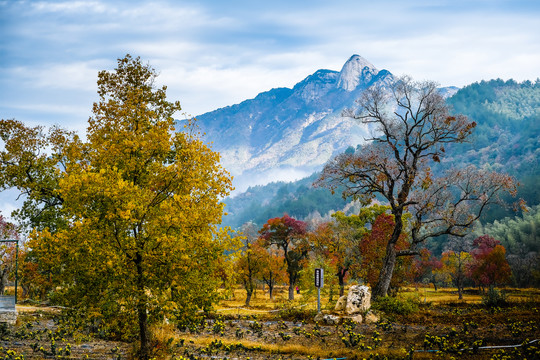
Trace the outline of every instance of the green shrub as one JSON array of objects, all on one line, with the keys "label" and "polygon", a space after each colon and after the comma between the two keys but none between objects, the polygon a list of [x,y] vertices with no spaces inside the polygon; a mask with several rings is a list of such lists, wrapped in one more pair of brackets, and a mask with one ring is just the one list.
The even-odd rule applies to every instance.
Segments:
[{"label": "green shrub", "polygon": [[490,286],[486,294],[482,296],[482,302],[485,306],[490,307],[496,307],[506,305],[508,304],[507,299],[506,293],[502,291],[497,290],[494,286]]},{"label": "green shrub", "polygon": [[378,298],[372,305],[372,309],[378,310],[383,312],[387,314],[405,315],[413,313],[419,310],[418,304],[416,301],[409,299],[400,299],[396,297],[385,296],[387,297]]}]

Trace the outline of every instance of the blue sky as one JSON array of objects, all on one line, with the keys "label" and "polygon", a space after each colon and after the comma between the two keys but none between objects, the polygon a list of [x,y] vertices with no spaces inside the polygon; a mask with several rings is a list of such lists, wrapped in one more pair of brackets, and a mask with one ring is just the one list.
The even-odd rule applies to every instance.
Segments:
[{"label": "blue sky", "polygon": [[0,117],[17,119],[30,124],[57,124],[84,132],[96,91],[97,71],[116,67],[116,59],[128,53],[146,60],[160,72],[159,82],[167,85],[170,100],[180,100],[186,114],[196,115],[254,97],[260,92],[276,87],[290,87],[318,69],[339,70],[351,55],[359,54],[381,69],[387,69],[397,75],[408,74],[418,79],[432,79],[445,86],[452,85],[461,86],[484,79],[498,78],[534,81],[540,74],[540,1],[510,0],[396,0],[272,1],[240,0],[224,1],[206,0],[200,1],[146,0],[108,1],[102,0],[34,1],[0,0]]}]

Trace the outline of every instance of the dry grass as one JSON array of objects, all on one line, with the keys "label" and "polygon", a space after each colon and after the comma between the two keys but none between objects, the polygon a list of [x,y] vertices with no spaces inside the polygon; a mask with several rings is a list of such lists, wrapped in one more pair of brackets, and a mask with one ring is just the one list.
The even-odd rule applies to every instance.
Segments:
[{"label": "dry grass", "polygon": [[[220,314],[229,315],[257,315],[271,312],[286,303],[290,306],[303,306],[304,309],[316,309],[317,305],[315,300],[306,301],[302,294],[295,294],[295,299],[291,304],[288,300],[288,292],[286,286],[281,286],[276,289],[274,293],[274,300],[270,300],[268,293],[259,288],[254,294],[249,307],[245,307],[245,302],[246,292],[241,288],[236,288],[228,299],[222,301],[217,308]],[[438,288],[436,291],[432,286],[407,287],[402,288],[398,296],[404,298],[414,299],[421,303],[430,303],[434,305],[453,303],[478,304],[482,302],[482,294],[476,289],[466,288],[462,300],[458,300],[457,288]],[[528,288],[530,289],[500,288],[507,293],[507,300],[514,302],[534,301],[540,299],[540,289]],[[337,296],[330,305],[328,297],[323,296],[321,299],[322,307],[335,304]]]}]

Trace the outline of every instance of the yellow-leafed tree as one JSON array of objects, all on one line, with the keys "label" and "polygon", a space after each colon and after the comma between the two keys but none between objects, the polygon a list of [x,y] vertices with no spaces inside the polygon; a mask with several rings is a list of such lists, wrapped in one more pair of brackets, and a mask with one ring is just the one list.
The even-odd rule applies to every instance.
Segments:
[{"label": "yellow-leafed tree", "polygon": [[176,133],[173,115],[180,110],[180,103],[166,100],[166,87],[157,88],[154,83],[157,75],[155,69],[128,55],[119,61],[116,71],[100,71],[98,78],[98,102],[94,104],[85,141],[76,140],[63,147],[65,163],[58,176],[57,197],[62,200],[61,213],[69,221],[69,225],[56,231],[35,231],[30,246],[48,266],[54,267],[59,287],[56,299],[86,315],[95,316],[113,332],[130,334],[140,339],[139,359],[149,359],[151,348],[150,323],[166,318],[180,321],[200,309],[208,309],[216,300],[216,290],[220,282],[220,272],[227,263],[223,258],[231,240],[227,232],[218,228],[223,211],[221,200],[232,189],[230,175],[219,166],[219,154],[212,151],[200,140],[192,123],[188,121],[184,131]]}]

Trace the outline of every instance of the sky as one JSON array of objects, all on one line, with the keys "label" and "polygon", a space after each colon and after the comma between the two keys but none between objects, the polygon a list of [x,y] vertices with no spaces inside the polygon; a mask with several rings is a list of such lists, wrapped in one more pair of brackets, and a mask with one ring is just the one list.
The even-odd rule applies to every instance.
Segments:
[{"label": "sky", "polygon": [[[31,126],[58,125],[84,134],[93,104],[97,99],[97,75],[100,70],[114,70],[118,59],[128,54],[139,57],[159,71],[158,85],[168,85],[168,100],[180,100],[185,116],[194,116],[255,97],[258,93],[278,87],[291,87],[319,69],[339,70],[352,54],[359,54],[380,69],[386,69],[396,75],[409,75],[419,80],[433,80],[444,86],[462,86],[485,79],[497,78],[533,81],[540,76],[540,1],[536,0],[266,0],[143,0],[48,0],[44,1],[18,0],[0,0],[0,119],[18,119]],[[14,207],[4,192],[0,197],[0,211],[7,216]]]},{"label": "sky", "polygon": [[96,96],[98,70],[114,70],[117,60],[129,53],[149,63],[160,73],[157,83],[168,86],[169,100],[180,100],[185,114],[194,116],[255,97],[260,92],[279,87],[290,87],[319,69],[339,70],[351,55],[358,53],[380,69],[386,69],[397,75],[410,75],[419,80],[434,80],[445,86],[462,86],[484,79],[496,78],[534,81],[540,74],[540,0],[378,0],[288,1],[227,0],[138,1],[72,0],[30,1],[0,0],[0,118],[19,120],[31,125],[58,125],[84,133]]}]

